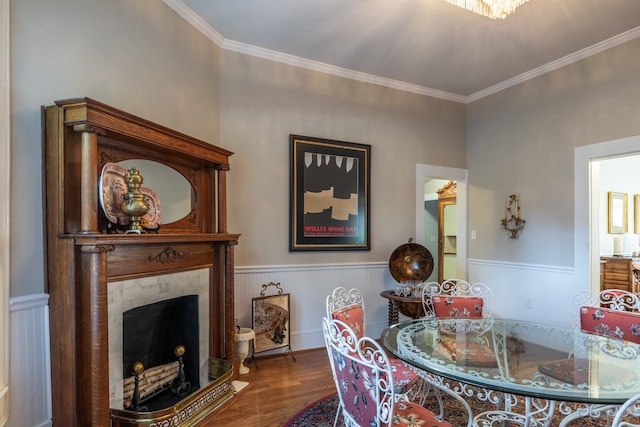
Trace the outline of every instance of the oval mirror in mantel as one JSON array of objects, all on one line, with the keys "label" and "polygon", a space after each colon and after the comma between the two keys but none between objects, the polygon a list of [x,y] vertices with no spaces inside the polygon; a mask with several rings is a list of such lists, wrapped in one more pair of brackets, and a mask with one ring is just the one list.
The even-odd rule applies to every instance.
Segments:
[{"label": "oval mirror in mantel", "polygon": [[151,189],[157,194],[162,212],[161,224],[167,224],[180,220],[189,214],[195,204],[195,193],[189,181],[180,173],[174,169],[161,163],[149,160],[141,159],[129,159],[118,162],[117,164],[127,169],[135,167],[143,178],[143,186]]}]

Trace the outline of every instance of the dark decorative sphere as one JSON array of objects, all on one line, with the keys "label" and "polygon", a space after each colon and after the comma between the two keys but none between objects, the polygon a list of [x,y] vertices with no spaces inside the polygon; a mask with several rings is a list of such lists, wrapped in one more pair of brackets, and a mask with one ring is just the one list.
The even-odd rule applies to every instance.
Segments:
[{"label": "dark decorative sphere", "polygon": [[402,245],[396,248],[392,253],[389,260],[389,269],[392,276],[398,283],[415,283],[424,282],[432,273],[434,266],[434,261],[432,255],[426,247],[416,243],[412,243],[411,238],[408,243]]}]

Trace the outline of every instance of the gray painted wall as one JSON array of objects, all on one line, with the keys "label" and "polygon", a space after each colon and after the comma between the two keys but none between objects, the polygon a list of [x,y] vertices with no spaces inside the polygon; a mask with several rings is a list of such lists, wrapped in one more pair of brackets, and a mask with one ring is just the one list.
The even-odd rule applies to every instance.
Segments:
[{"label": "gray painted wall", "polygon": [[[236,256],[237,265],[270,265],[387,260],[391,251],[414,234],[415,163],[465,168],[469,170],[469,228],[477,231],[478,239],[469,243],[469,258],[567,266],[573,264],[573,147],[639,134],[640,40],[630,42],[483,99],[467,106],[354,81],[219,49],[164,4],[156,2],[58,0],[55,4],[33,0],[12,1],[12,244],[12,297],[43,292],[41,211],[40,134],[39,106],[61,98],[86,95],[234,151],[229,179],[229,230],[243,234]],[[372,248],[370,252],[288,253],[289,157],[288,137],[290,133],[372,144],[371,218]],[[506,195],[518,192],[527,226],[520,239],[509,239],[499,227]]]},{"label": "gray painted wall", "polygon": [[[223,50],[221,65],[221,145],[237,153],[232,160],[229,230],[243,233],[236,251],[236,265],[279,265],[342,262],[362,262],[387,261],[392,251],[415,235],[415,164],[421,163],[464,168],[466,152],[465,105],[408,93],[328,75],[233,52]],[[314,253],[288,252],[289,202],[289,137],[291,133],[372,145],[371,210],[371,252],[328,252]]]},{"label": "gray painted wall", "polygon": [[42,223],[40,105],[49,105],[58,99],[87,96],[217,145],[219,128],[219,49],[165,4],[159,1],[97,0],[58,0],[51,2],[32,0],[11,1],[11,60],[12,118],[11,177],[12,191],[11,208],[12,224],[11,247],[11,297],[40,293],[44,290]]},{"label": "gray painted wall", "polygon": [[[597,143],[640,134],[640,60],[640,39],[637,39],[470,104],[468,110],[467,167],[469,171],[469,230],[477,229],[477,240],[469,240],[469,258],[573,267],[574,147]],[[518,239],[510,239],[500,228],[506,195],[519,193],[522,217],[527,221],[525,230]]]}]

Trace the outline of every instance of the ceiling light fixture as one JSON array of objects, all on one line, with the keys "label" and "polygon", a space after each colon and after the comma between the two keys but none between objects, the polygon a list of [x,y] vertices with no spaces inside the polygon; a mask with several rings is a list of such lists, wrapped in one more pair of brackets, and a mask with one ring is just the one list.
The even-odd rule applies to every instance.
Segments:
[{"label": "ceiling light fixture", "polygon": [[527,2],[529,0],[445,0],[449,3],[459,7],[463,8],[480,15],[494,19],[503,19],[516,10],[520,6]]}]

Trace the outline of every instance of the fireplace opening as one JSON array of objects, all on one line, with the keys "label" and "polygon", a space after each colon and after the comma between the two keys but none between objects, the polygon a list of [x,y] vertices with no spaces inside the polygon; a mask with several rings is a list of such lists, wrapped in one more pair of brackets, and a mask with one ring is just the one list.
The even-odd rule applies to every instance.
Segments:
[{"label": "fireplace opening", "polygon": [[123,313],[123,405],[125,409],[142,412],[161,410],[172,406],[200,388],[199,377],[199,344],[198,295],[187,295],[134,308]]}]

